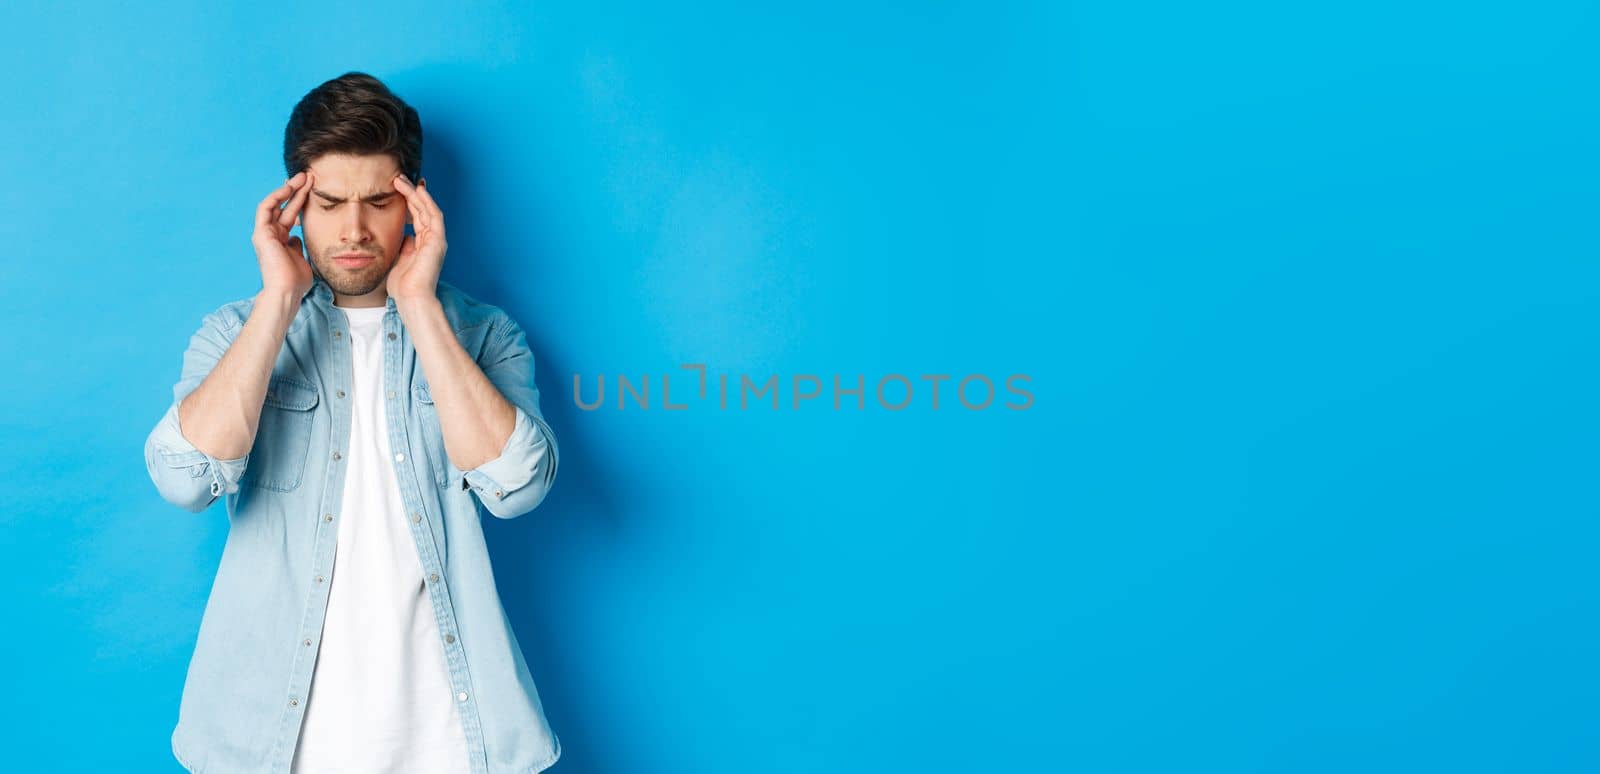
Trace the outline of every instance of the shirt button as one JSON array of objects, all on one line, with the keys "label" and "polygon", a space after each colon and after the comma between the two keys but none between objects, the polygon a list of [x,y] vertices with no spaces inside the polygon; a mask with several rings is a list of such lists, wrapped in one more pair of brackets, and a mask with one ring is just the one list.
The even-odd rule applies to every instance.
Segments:
[{"label": "shirt button", "polygon": [[404,461],[404,453],[396,453],[395,458],[398,461]]},{"label": "shirt button", "polygon": [[337,397],[342,398],[345,396],[345,392],[342,390],[338,390],[336,393]]},{"label": "shirt button", "polygon": [[330,513],[324,515],[324,522],[331,522],[333,519],[333,515]]},{"label": "shirt button", "polygon": [[453,634],[445,634],[445,641],[448,643],[453,643],[455,640]]},{"label": "shirt button", "polygon": [[388,339],[393,340],[397,339],[396,338],[396,334],[392,332],[391,331],[388,335]]},{"label": "shirt button", "polygon": [[292,696],[289,700],[289,706],[294,707],[298,706],[299,702],[298,698]]},{"label": "shirt button", "polygon": [[391,390],[387,392],[387,397],[390,398],[394,398],[396,393],[392,390]]},{"label": "shirt button", "polygon": [[431,582],[437,583],[439,580],[439,575],[436,573],[434,573],[429,576]]},{"label": "shirt button", "polygon": [[467,693],[463,691],[458,693],[456,697],[459,702],[464,702],[468,699]]},{"label": "shirt button", "polygon": [[341,459],[341,455],[339,451],[334,451],[332,455],[333,459],[337,460]]},{"label": "shirt button", "polygon": [[334,330],[333,334],[335,338],[339,338],[341,335],[341,331],[337,330]]},{"label": "shirt button", "polygon": [[324,581],[324,576],[320,575],[318,575],[315,579],[317,583],[323,583]]},{"label": "shirt button", "polygon": [[308,638],[302,641],[305,646],[310,646],[313,642]]},{"label": "shirt button", "polygon": [[497,498],[499,497],[503,497],[503,493],[502,490],[501,490],[496,489],[494,493]]},{"label": "shirt button", "polygon": [[420,513],[413,512],[412,517],[412,521],[415,523],[420,523],[421,518]]}]

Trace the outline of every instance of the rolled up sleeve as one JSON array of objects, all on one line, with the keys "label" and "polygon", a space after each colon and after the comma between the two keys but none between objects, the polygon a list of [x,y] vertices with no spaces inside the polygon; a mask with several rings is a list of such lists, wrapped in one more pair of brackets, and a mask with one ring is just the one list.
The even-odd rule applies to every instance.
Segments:
[{"label": "rolled up sleeve", "polygon": [[197,513],[209,507],[218,497],[238,491],[240,480],[248,466],[249,454],[233,459],[218,459],[196,448],[184,435],[179,421],[178,406],[203,381],[230,346],[242,320],[222,314],[220,310],[207,315],[191,338],[184,355],[181,375],[173,390],[173,400],[146,439],[144,451],[148,474],[163,499],[187,511]]},{"label": "rolled up sleeve", "polygon": [[147,438],[145,452],[147,468],[163,499],[191,512],[202,512],[221,495],[238,492],[238,483],[248,464],[249,454],[233,459],[218,459],[198,449],[183,436],[178,419],[178,402],[174,401]]},{"label": "rolled up sleeve", "polygon": [[559,451],[554,433],[540,412],[538,389],[534,381],[534,360],[521,327],[508,316],[480,364],[484,373],[516,410],[514,429],[497,456],[462,475],[462,488],[471,491],[487,511],[498,518],[511,519],[531,511],[543,501],[554,482],[559,460]]}]

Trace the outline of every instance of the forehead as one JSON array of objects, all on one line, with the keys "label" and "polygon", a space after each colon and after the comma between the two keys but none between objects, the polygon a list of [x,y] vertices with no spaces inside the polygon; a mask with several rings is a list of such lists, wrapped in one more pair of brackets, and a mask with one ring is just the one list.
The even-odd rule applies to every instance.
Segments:
[{"label": "forehead", "polygon": [[330,153],[313,158],[308,166],[316,180],[316,188],[337,195],[362,195],[390,190],[393,178],[401,172],[395,157],[385,154],[359,155]]}]

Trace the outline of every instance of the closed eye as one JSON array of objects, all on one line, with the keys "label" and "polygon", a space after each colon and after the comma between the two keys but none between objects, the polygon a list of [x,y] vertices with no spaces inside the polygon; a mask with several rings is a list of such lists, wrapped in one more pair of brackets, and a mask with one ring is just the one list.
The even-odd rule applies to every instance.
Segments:
[{"label": "closed eye", "polygon": [[[369,205],[376,209],[383,209],[387,207],[389,203],[369,203]],[[330,211],[339,205],[335,204],[326,204],[319,207],[324,211]]]}]

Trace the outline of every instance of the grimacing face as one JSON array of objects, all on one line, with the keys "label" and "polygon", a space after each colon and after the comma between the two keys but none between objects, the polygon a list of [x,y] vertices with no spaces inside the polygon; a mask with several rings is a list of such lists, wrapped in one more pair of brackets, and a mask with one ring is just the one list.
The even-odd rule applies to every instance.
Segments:
[{"label": "grimacing face", "polygon": [[[309,165],[314,184],[300,215],[303,242],[314,268],[338,295],[357,297],[371,305],[381,305],[386,297],[385,281],[397,258],[410,218],[405,198],[394,188],[393,180],[400,172],[398,161],[388,154],[356,155],[328,153],[313,159]],[[377,260],[358,268],[345,268],[333,261],[335,256],[354,252],[375,256]]]}]

